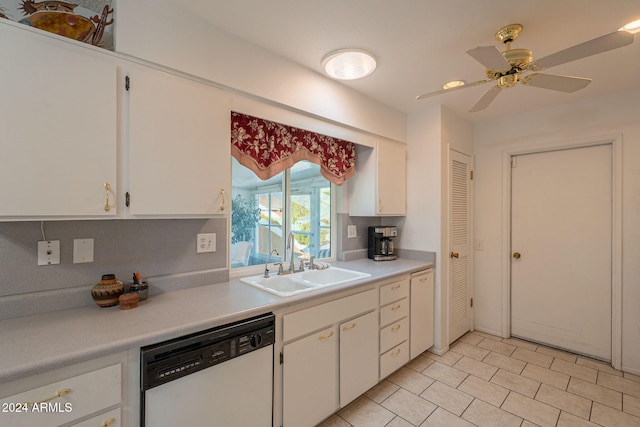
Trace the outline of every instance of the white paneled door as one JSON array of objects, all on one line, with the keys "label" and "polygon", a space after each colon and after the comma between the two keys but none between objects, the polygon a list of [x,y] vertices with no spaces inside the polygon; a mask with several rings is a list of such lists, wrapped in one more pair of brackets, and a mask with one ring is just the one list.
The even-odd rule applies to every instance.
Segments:
[{"label": "white paneled door", "polygon": [[472,323],[471,290],[472,277],[470,256],[471,252],[471,193],[470,188],[471,176],[471,157],[450,149],[449,172],[450,176],[449,189],[449,266],[448,270],[449,278],[449,344],[471,329]]},{"label": "white paneled door", "polygon": [[511,335],[543,343],[606,360],[611,360],[612,317],[612,146],[608,144],[513,156],[511,174]]}]

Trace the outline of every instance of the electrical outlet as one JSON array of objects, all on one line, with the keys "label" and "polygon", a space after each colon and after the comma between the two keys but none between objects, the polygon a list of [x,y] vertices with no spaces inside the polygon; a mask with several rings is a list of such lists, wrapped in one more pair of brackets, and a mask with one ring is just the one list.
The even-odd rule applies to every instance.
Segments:
[{"label": "electrical outlet", "polygon": [[93,262],[94,258],[94,238],[89,238],[87,239],[74,239],[74,244],[73,263],[88,263]]},{"label": "electrical outlet", "polygon": [[196,253],[216,252],[216,233],[200,233],[202,234],[197,234],[197,238],[196,242],[197,244],[196,249]]},{"label": "electrical outlet", "polygon": [[38,249],[37,253],[38,257],[38,265],[47,265],[60,264],[60,240],[51,240],[49,241],[38,241]]},{"label": "electrical outlet", "polygon": [[356,238],[357,236],[357,230],[356,225],[348,225],[347,228],[347,238]]}]

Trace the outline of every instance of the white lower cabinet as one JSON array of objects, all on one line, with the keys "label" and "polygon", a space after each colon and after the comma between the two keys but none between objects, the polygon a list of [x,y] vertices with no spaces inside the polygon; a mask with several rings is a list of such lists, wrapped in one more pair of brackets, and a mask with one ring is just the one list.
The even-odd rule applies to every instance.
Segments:
[{"label": "white lower cabinet", "polygon": [[413,359],[434,345],[434,276],[433,269],[412,274],[410,283],[411,313],[410,354],[410,358]]},{"label": "white lower cabinet", "polygon": [[283,406],[283,427],[298,427],[313,426],[329,416],[342,406],[363,393],[377,382],[377,363],[378,332],[376,314],[378,303],[376,291],[373,289],[292,313],[283,315],[283,328],[284,344],[282,352]]},{"label": "white lower cabinet", "polygon": [[376,338],[378,326],[375,312],[371,312],[340,325],[340,406],[344,407],[378,382],[378,357],[377,353],[378,345]]},{"label": "white lower cabinet", "polygon": [[409,330],[410,282],[408,278],[404,278],[380,287],[380,346],[379,350],[380,364],[380,379],[383,379],[409,361]]},{"label": "white lower cabinet", "polygon": [[336,356],[338,348],[338,338],[334,326],[284,346],[283,387],[284,409],[283,420],[284,426],[299,427],[315,425],[319,422],[338,409],[338,367],[336,361]]},{"label": "white lower cabinet", "polygon": [[[122,365],[118,363],[100,369],[60,380],[15,394],[0,400],[0,425],[16,427],[46,427],[61,426],[97,413],[108,410],[120,405],[122,401]],[[112,425],[119,426],[120,417],[104,413],[93,418],[99,423],[93,424],[82,422],[79,426],[102,425]],[[110,424],[103,424],[113,418],[117,421]]]},{"label": "white lower cabinet", "polygon": [[281,363],[282,373],[282,427],[303,427],[316,425],[339,409],[344,407],[382,380],[409,362],[412,351],[421,353],[433,345],[433,270],[429,269],[412,275],[389,280],[373,285],[372,289],[307,308],[284,314],[282,318],[282,332],[283,342]]},{"label": "white lower cabinet", "polygon": [[409,360],[409,341],[405,341],[380,356],[380,378],[383,379],[406,364]]}]

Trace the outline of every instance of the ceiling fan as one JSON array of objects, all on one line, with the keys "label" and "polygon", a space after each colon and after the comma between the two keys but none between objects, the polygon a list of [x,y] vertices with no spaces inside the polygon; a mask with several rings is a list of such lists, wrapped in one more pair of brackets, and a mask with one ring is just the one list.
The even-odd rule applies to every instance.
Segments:
[{"label": "ceiling fan", "polygon": [[568,48],[534,61],[532,51],[525,48],[511,49],[511,44],[518,36],[524,27],[519,24],[511,24],[500,29],[495,35],[496,39],[506,45],[506,50],[502,53],[494,46],[481,46],[467,51],[468,54],[487,68],[486,73],[487,79],[468,83],[461,82],[456,86],[452,86],[436,91],[417,96],[417,100],[469,87],[476,86],[495,81],[496,85],[488,89],[469,111],[476,112],[484,109],[495,99],[502,89],[511,88],[519,82],[525,85],[543,88],[570,93],[586,87],[592,79],[539,73],[538,72],[552,67],[628,45],[634,42],[634,34],[626,31],[617,31]]}]

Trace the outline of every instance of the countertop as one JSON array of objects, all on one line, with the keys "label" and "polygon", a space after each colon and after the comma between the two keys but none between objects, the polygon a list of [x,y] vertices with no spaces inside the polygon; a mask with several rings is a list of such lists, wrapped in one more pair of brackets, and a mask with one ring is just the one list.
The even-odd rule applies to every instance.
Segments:
[{"label": "countertop", "polygon": [[248,285],[235,278],[226,282],[152,295],[135,309],[121,311],[118,306],[104,308],[89,306],[4,320],[0,321],[0,384],[65,366],[155,343],[260,314],[280,310],[332,294],[365,286],[373,282],[399,275],[406,274],[432,267],[433,263],[408,259],[398,259],[391,262],[376,262],[366,259],[345,262],[331,262],[333,266],[369,273],[371,277],[340,285],[336,285],[291,297],[281,298]]}]

